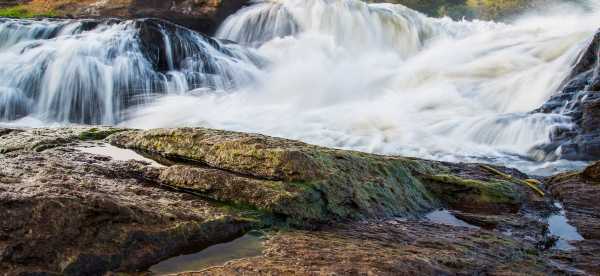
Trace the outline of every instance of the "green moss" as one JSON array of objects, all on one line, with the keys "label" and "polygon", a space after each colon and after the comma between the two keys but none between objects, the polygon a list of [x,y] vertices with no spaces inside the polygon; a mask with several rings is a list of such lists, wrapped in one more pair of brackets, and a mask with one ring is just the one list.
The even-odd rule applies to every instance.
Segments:
[{"label": "green moss", "polygon": [[79,139],[85,141],[102,140],[113,134],[124,131],[123,129],[119,129],[113,128],[105,129],[91,128],[91,129],[84,131],[79,134]]},{"label": "green moss", "polygon": [[[292,220],[305,223],[338,220],[396,216],[416,216],[447,203],[468,205],[472,202],[493,210],[494,204],[518,205],[523,200],[514,181],[500,177],[483,180],[465,179],[454,174],[451,168],[439,162],[416,159],[384,156],[352,151],[329,149],[289,140],[249,134],[199,128],[189,129],[160,129],[145,131],[128,131],[110,137],[111,143],[122,147],[151,152],[170,158],[193,161],[221,172],[215,174],[219,180],[206,183],[193,179],[203,178],[198,175],[174,172],[171,179],[185,178],[177,181],[188,188],[196,187],[208,197],[233,204],[246,204],[278,216],[285,216]],[[479,175],[490,175],[483,168],[469,168]]]},{"label": "green moss", "polygon": [[0,9],[0,17],[21,18],[47,17],[56,17],[58,16],[56,12],[54,11],[40,12],[42,13],[33,12],[25,7],[23,6],[12,6],[14,7],[9,7]]},{"label": "green moss", "polygon": [[483,181],[470,179],[466,179],[452,175],[443,174],[439,175],[429,175],[423,176],[425,179],[433,182],[448,186],[449,187],[438,186],[434,188],[439,196],[446,197],[453,201],[452,194],[462,190],[466,192],[462,192],[471,196],[471,199],[475,200],[474,204],[479,203],[513,204],[518,204],[521,199],[519,192],[515,189],[515,184],[504,180],[491,179],[488,181]]}]

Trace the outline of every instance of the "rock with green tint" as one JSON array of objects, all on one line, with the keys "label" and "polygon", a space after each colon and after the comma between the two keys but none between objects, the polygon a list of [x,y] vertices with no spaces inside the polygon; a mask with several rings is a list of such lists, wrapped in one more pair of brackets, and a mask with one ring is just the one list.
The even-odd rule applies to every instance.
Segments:
[{"label": "rock with green tint", "polygon": [[156,154],[174,160],[184,161],[196,165],[171,167],[163,172],[160,179],[168,185],[194,190],[216,200],[247,205],[302,221],[321,221],[396,216],[415,216],[442,205],[447,205],[484,210],[493,209],[518,209],[524,198],[520,193],[527,193],[527,189],[520,189],[518,185],[475,166],[463,170],[470,173],[457,173],[449,165],[439,162],[378,155],[320,147],[296,141],[253,134],[198,128],[160,129],[144,131],[129,131],[116,134],[108,138],[114,145]]}]

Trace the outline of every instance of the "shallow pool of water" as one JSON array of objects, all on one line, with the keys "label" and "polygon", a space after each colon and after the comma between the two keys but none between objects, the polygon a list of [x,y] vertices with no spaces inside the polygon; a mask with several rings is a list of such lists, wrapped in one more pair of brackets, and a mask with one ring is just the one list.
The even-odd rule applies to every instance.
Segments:
[{"label": "shallow pool of water", "polygon": [[447,210],[437,210],[427,214],[425,217],[430,221],[434,223],[460,227],[465,227],[478,229],[479,227],[476,226],[468,223],[455,217],[452,213]]},{"label": "shallow pool of water", "polygon": [[151,164],[151,166],[159,167],[163,167],[165,166],[132,150],[124,149],[107,144],[90,144],[75,148],[83,152],[97,155],[101,155],[110,157],[114,160],[119,161],[123,161],[134,160],[146,162]]},{"label": "shallow pool of water", "polygon": [[551,215],[548,219],[549,233],[550,235],[558,238],[554,246],[555,249],[568,251],[576,248],[569,242],[575,241],[579,241],[584,239],[574,226],[569,223],[566,217],[566,213],[561,203],[556,202],[554,205],[561,210],[558,214]]},{"label": "shallow pool of water", "polygon": [[150,267],[149,271],[156,275],[167,275],[185,272],[195,271],[199,271],[213,266],[220,265],[232,260],[257,256],[261,255],[263,250],[262,239],[261,233],[257,232],[251,232],[243,236],[230,242],[214,245],[194,254],[184,255],[171,258]]}]

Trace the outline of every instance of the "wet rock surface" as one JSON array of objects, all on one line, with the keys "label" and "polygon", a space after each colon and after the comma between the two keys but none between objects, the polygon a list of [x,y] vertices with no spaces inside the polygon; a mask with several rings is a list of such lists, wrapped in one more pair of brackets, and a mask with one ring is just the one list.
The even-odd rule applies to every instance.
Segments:
[{"label": "wet rock surface", "polygon": [[0,270],[7,275],[17,275],[21,273],[47,273],[61,275],[101,275],[108,271],[120,271],[133,272],[147,267],[161,260],[178,254],[235,238],[249,229],[252,223],[235,215],[220,207],[189,194],[174,192],[159,188],[150,179],[159,172],[143,163],[134,161],[121,162],[111,161],[109,157],[89,154],[69,148],[87,131],[70,129],[66,130],[24,130],[14,131],[1,137],[0,146],[7,152],[0,157],[0,258]]},{"label": "wet rock surface", "polygon": [[598,160],[600,156],[600,52],[600,32],[598,32],[589,43],[588,47],[582,52],[560,91],[535,112],[562,114],[568,116],[572,119],[573,127],[567,127],[557,128],[551,136],[551,143],[539,148],[550,158],[558,157],[571,160]]},{"label": "wet rock surface", "polygon": [[382,156],[357,152],[331,149],[306,144],[301,142],[258,135],[198,128],[186,128],[120,132],[110,137],[110,143],[119,146],[149,152],[169,159],[195,163],[195,166],[179,166],[170,168],[161,175],[163,183],[180,188],[196,190],[214,199],[245,204],[306,222],[321,222],[335,220],[418,215],[443,205],[450,205],[459,210],[475,209],[491,213],[503,211],[517,212],[529,196],[535,197],[534,191],[523,184],[525,176],[515,171],[502,168],[495,169],[484,165],[459,165],[409,158]]},{"label": "wet rock surface", "polygon": [[[49,275],[99,275],[115,273],[152,274],[146,269],[171,257],[198,252],[209,246],[233,240],[253,229],[263,229],[267,234],[262,256],[235,260],[188,275],[270,274],[424,274],[526,274],[531,275],[564,274],[584,275],[597,273],[599,250],[596,190],[597,165],[582,172],[560,175],[540,183],[513,169],[476,164],[456,164],[409,158],[384,156],[318,147],[295,141],[260,135],[198,128],[135,130],[98,127],[94,128],[27,129],[0,129],[0,232],[0,271],[7,275],[38,273]],[[586,239],[572,243],[574,250],[561,252],[554,247],[555,238],[549,235],[547,217],[558,212],[547,192],[563,203],[569,219]],[[120,161],[107,150],[106,154],[82,150],[91,145],[105,145],[109,142],[122,148],[133,149],[163,165],[137,160]],[[444,207],[441,219],[426,214]]]},{"label": "wet rock surface", "polygon": [[569,217],[578,228],[582,235],[587,239],[600,239],[600,206],[598,203],[600,199],[600,184],[597,173],[600,166],[599,162],[585,169],[583,172],[563,173],[553,177],[548,180],[548,189],[556,198],[562,202],[569,215]]},{"label": "wet rock surface", "polygon": [[559,200],[563,203],[569,219],[585,239],[576,244],[578,250],[574,252],[566,258],[577,263],[578,267],[595,275],[600,274],[600,207],[597,202],[600,202],[600,182],[598,182],[598,172],[600,167],[600,163],[595,163],[587,168],[582,172],[576,172],[560,174],[550,178],[547,182],[548,190]]},{"label": "wet rock surface", "polygon": [[533,244],[520,242],[510,237],[487,231],[415,221],[389,220],[385,221],[345,224],[315,232],[299,231],[283,231],[273,234],[266,244],[265,256],[230,262],[221,267],[212,268],[196,273],[181,274],[188,275],[266,274],[281,275],[292,273],[313,275],[324,274],[359,275],[409,275],[504,274],[516,273],[541,275],[560,271],[546,263]]}]

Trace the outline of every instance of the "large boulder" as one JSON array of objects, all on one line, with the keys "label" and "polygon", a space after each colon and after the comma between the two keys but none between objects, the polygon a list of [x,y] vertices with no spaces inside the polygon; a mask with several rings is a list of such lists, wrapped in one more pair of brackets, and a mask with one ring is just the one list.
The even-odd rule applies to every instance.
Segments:
[{"label": "large boulder", "polygon": [[252,134],[197,128],[185,128],[121,132],[110,137],[111,143],[118,146],[156,154],[168,159],[195,165],[173,166],[163,171],[160,178],[163,184],[186,189],[191,189],[213,199],[247,205],[291,218],[297,222],[319,222],[335,220],[398,216],[414,216],[440,206],[448,205],[458,209],[490,213],[506,211],[517,211],[529,195],[534,194],[524,180],[527,177],[513,170],[478,165],[452,164],[408,158],[383,156],[351,151],[337,150],[315,146],[296,141]]}]

